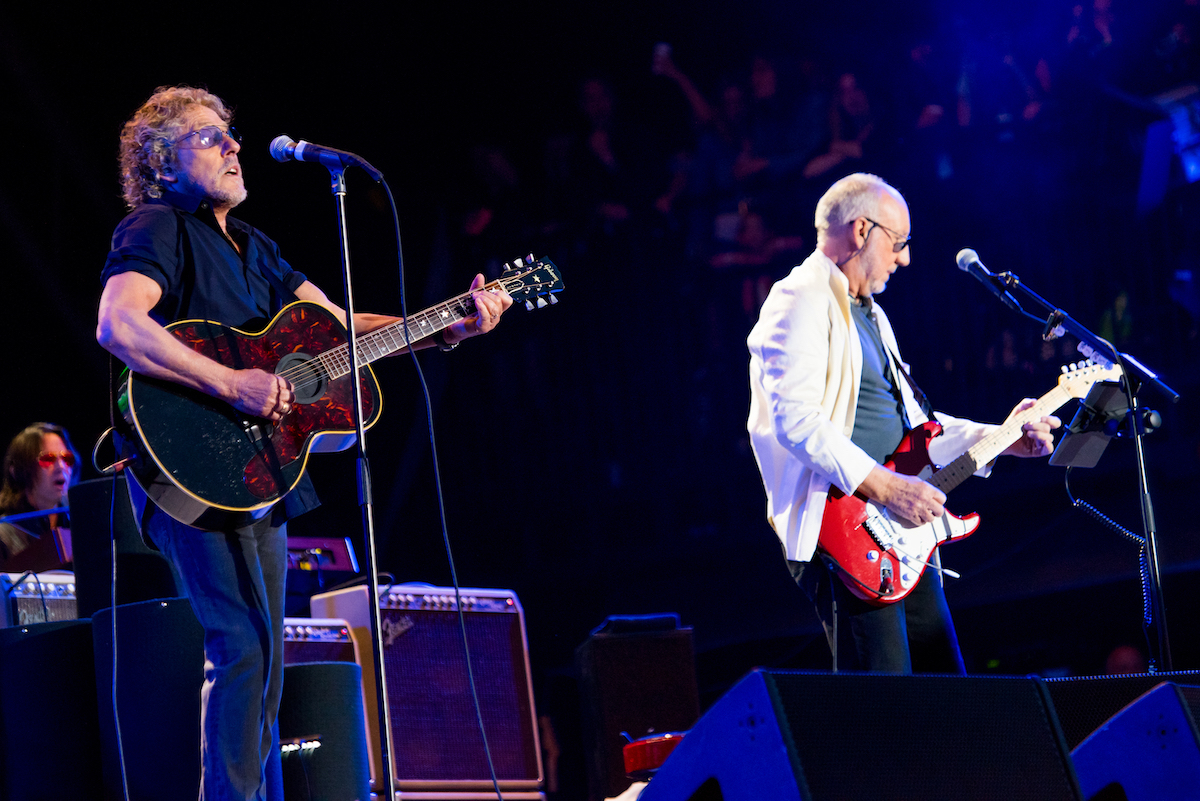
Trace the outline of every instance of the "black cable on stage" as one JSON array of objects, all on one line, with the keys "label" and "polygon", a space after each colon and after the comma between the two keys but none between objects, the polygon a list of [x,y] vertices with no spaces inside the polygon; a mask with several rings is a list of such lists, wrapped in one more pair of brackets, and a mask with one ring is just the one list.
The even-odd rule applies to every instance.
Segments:
[{"label": "black cable on stage", "polygon": [[[408,316],[401,235],[396,204],[386,180],[381,177],[379,181],[385,192],[392,212],[397,256],[400,304],[404,331],[409,353],[420,385],[425,406],[434,482],[443,542],[455,595],[457,613],[471,695],[481,736],[492,785],[497,799],[503,799],[489,745],[473,669],[461,595],[446,519],[443,490],[438,459],[432,408],[432,401],[426,380],[415,351],[411,346],[414,341],[407,324]],[[390,784],[394,777],[387,777],[386,781]],[[370,602],[378,603],[377,597]]]}]

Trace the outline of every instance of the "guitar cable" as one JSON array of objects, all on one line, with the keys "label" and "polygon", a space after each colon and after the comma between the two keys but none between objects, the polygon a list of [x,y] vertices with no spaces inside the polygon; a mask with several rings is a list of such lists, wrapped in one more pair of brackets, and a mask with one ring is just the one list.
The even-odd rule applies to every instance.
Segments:
[{"label": "guitar cable", "polygon": [[1139,553],[1139,568],[1143,605],[1143,623],[1145,628],[1153,625],[1153,613],[1151,595],[1149,561],[1145,538],[1120,524],[1086,501],[1073,497],[1069,483],[1071,467],[1067,467],[1065,471],[1064,482],[1067,495],[1073,507],[1079,509],[1109,529],[1125,537],[1140,546]]},{"label": "guitar cable", "polygon": [[[435,491],[443,542],[455,596],[455,603],[470,690],[493,790],[498,801],[503,799],[488,739],[471,658],[468,634],[458,578],[448,531],[435,435],[431,395],[415,350],[411,346],[414,341],[409,328],[401,234],[396,203],[386,180],[380,176],[379,182],[386,193],[393,218],[398,267],[400,307],[407,349],[414,367],[424,400]],[[386,781],[390,783],[393,777],[387,777]],[[386,780],[381,776],[381,784]]]},{"label": "guitar cable", "polygon": [[112,476],[109,517],[111,572],[110,603],[112,620],[110,633],[112,646],[110,695],[121,790],[124,801],[130,801],[129,787],[118,706],[117,572],[117,549],[115,523],[115,514],[117,490],[116,477],[118,470],[129,461],[121,460],[106,468],[100,468],[97,464],[97,453],[104,437],[111,433],[115,438],[117,429],[114,366],[117,358],[110,354],[108,360],[109,382],[109,405],[110,429],[101,434],[92,452],[93,466],[103,474]]}]

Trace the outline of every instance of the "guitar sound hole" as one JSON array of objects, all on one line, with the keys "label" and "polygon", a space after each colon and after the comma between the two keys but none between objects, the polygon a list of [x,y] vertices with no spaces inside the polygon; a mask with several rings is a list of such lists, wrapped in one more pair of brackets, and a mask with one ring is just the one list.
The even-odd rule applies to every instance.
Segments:
[{"label": "guitar sound hole", "polygon": [[295,352],[282,357],[275,370],[275,374],[287,377],[293,386],[296,404],[308,404],[319,400],[325,393],[328,382],[327,374],[319,362],[310,355],[302,352]]}]

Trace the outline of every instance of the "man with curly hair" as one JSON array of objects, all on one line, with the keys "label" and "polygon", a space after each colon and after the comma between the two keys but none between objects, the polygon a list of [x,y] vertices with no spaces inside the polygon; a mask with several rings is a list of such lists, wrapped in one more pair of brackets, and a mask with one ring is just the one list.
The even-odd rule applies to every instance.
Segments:
[{"label": "man with curly hair", "polygon": [[[131,210],[116,229],[104,271],[97,330],[98,341],[135,372],[212,395],[248,415],[276,422],[289,413],[296,396],[288,379],[257,369],[232,369],[191,350],[163,327],[179,319],[209,319],[250,330],[249,321],[269,319],[285,305],[298,299],[320,304],[345,322],[345,312],[282,258],[278,246],[261,232],[229,215],[247,196],[239,155],[241,141],[224,101],[203,89],[161,86],[133,115],[122,130],[120,161],[124,196]],[[174,519],[149,502],[133,480],[128,484],[142,530],[171,561],[205,633],[205,678],[202,690],[201,799],[263,799],[276,788],[266,780],[282,686],[286,520],[317,505],[311,487],[305,479],[267,515],[247,525],[206,532]],[[481,274],[472,284],[476,312],[415,346],[448,348],[493,328],[512,301],[506,294],[485,292]],[[355,314],[355,329],[365,333],[397,319],[375,314]]]}]

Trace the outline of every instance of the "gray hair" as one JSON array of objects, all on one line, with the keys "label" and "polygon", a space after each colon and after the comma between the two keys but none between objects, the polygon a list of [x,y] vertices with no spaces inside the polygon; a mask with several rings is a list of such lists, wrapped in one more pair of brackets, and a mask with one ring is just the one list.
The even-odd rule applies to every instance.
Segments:
[{"label": "gray hair", "polygon": [[232,119],[232,113],[220,98],[206,90],[185,86],[160,86],[123,126],[120,144],[120,166],[123,196],[129,208],[133,209],[149,199],[162,197],[163,189],[160,173],[174,169],[176,156],[170,141],[183,131],[185,117],[194,106],[207,106],[227,123]]},{"label": "gray hair", "polygon": [[855,173],[840,179],[829,188],[818,203],[815,214],[815,223],[819,243],[825,240],[830,229],[843,226],[861,217],[877,217],[882,194],[888,190],[899,196],[898,192],[879,176],[866,173]]}]

